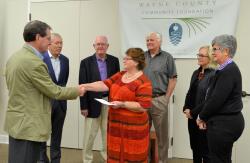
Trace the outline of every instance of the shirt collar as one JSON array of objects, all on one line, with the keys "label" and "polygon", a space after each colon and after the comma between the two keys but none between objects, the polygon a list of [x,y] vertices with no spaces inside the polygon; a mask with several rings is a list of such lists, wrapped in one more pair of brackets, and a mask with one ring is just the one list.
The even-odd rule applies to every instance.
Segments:
[{"label": "shirt collar", "polygon": [[103,58],[99,57],[97,54],[95,55],[97,60],[99,61],[103,61],[104,62],[106,60],[107,56],[104,57],[106,58]]},{"label": "shirt collar", "polygon": [[38,56],[42,61],[44,57],[42,54],[43,53],[41,53],[35,48],[29,44],[26,45],[30,47],[33,49],[33,50],[36,56]]},{"label": "shirt collar", "polygon": [[232,63],[233,61],[230,57],[227,61],[226,59],[226,62],[225,62],[219,66],[218,70],[220,70],[224,69],[227,65]]},{"label": "shirt collar", "polygon": [[[161,54],[162,50],[160,47],[159,52],[154,56],[157,56]],[[150,51],[149,50],[147,51],[149,56],[151,57]]]},{"label": "shirt collar", "polygon": [[48,49],[48,51],[49,57],[55,59],[59,58],[60,54],[59,54],[57,58],[54,57]]}]

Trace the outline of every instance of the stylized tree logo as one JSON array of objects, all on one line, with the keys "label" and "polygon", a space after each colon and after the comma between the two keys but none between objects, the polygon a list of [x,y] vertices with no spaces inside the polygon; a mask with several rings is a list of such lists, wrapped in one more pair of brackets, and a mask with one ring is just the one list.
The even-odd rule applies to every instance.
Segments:
[{"label": "stylized tree logo", "polygon": [[190,38],[192,30],[195,35],[196,35],[196,34],[198,30],[202,32],[203,32],[203,29],[206,28],[207,28],[207,27],[210,23],[205,20],[212,18],[210,17],[202,17],[198,18],[174,18],[182,21],[187,25],[188,29],[189,36]]}]

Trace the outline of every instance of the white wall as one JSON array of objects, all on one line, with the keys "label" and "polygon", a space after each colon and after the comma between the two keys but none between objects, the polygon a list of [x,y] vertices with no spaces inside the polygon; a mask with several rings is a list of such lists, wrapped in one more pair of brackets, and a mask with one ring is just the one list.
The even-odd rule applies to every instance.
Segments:
[{"label": "white wall", "polygon": [[[0,59],[1,57],[0,62],[0,90],[4,90],[1,88],[4,88],[4,82],[5,84],[3,74],[4,61],[3,57],[4,59],[3,51],[4,53],[4,30],[5,14],[5,1],[0,1]],[[4,124],[3,123],[4,116],[3,111],[4,113],[3,109],[5,105],[3,104],[6,103],[4,97],[3,98],[3,93],[0,93],[0,124]],[[1,132],[1,126],[0,128],[0,134]]]},{"label": "white wall", "polygon": [[[249,46],[250,40],[250,23],[248,15],[250,14],[249,5],[250,7],[250,1],[246,0],[241,0],[240,10],[239,17],[238,25],[236,34],[238,41],[238,49],[237,54],[235,58],[235,60],[238,64],[242,73],[243,89],[249,93],[250,93],[250,74],[249,70],[250,60],[250,50]],[[236,151],[236,162],[234,163],[248,163],[250,159],[249,151],[250,149],[250,97],[245,97],[247,98],[243,98],[243,113],[245,120],[245,128],[243,134],[240,138],[236,143],[235,145]]]},{"label": "white wall", "polygon": [[1,23],[0,30],[0,51],[2,54],[3,46],[3,39],[4,41],[3,37],[4,27],[3,25],[5,21],[5,1],[1,0],[3,1],[0,1],[0,25]]},{"label": "white wall", "polygon": [[173,148],[173,157],[190,158],[191,158],[191,150],[189,147],[189,138],[187,124],[187,120],[184,115],[182,111],[183,111],[183,107],[186,93],[188,89],[190,80],[191,79],[191,75],[193,72],[197,67],[197,63],[196,59],[177,59],[176,62],[178,76],[177,80],[177,84],[175,90],[175,101],[173,109],[174,109],[174,131],[173,135],[174,139]]}]

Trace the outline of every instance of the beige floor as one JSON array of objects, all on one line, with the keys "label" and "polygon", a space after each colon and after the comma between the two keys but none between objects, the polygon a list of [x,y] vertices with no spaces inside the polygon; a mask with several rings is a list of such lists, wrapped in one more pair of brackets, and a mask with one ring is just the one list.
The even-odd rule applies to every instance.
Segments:
[{"label": "beige floor", "polygon": [[[62,151],[62,156],[61,163],[82,163],[81,158],[81,153],[82,151],[77,149],[73,149],[63,148]],[[0,144],[0,163],[7,163],[8,158],[8,145]],[[104,161],[102,160],[98,151],[95,151],[94,154],[94,159],[93,163],[103,163]],[[192,163],[192,160],[180,159],[172,159],[168,162],[171,163]]]}]

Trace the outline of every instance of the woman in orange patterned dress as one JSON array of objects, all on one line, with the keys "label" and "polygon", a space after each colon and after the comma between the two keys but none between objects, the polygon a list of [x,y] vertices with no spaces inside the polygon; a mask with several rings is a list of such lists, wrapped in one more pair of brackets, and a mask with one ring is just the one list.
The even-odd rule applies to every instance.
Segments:
[{"label": "woman in orange patterned dress", "polygon": [[86,91],[110,91],[109,99],[114,105],[109,109],[108,120],[108,129],[107,144],[108,152],[107,163],[119,163],[134,162],[147,163],[148,152],[149,142],[149,124],[147,110],[151,106],[152,88],[151,83],[142,71],[145,66],[145,59],[143,50],[139,48],[131,48],[127,50],[126,55],[123,62],[125,71],[120,72],[114,75],[110,78],[104,81],[100,81],[88,84],[84,84]]}]

